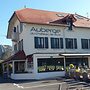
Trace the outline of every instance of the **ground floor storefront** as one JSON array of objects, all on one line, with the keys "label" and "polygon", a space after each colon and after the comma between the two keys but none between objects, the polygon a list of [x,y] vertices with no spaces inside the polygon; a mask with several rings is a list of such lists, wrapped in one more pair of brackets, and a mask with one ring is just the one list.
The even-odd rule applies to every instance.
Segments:
[{"label": "ground floor storefront", "polygon": [[81,54],[77,55],[78,54],[73,55],[59,54],[34,54],[26,56],[26,58],[21,58],[15,59],[17,58],[13,58],[10,60],[6,61],[2,63],[3,69],[3,75],[6,76],[7,76],[13,79],[39,79],[50,78],[60,76],[62,77],[65,76],[65,71],[67,66],[68,67],[70,64],[74,64],[76,66],[81,66],[83,67],[84,65],[88,67],[90,67],[90,55],[85,55]]}]

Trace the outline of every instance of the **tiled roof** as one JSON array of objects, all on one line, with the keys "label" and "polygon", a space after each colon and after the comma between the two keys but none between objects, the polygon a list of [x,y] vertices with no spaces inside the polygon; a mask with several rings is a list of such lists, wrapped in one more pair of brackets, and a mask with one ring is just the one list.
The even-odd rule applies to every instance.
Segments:
[{"label": "tiled roof", "polygon": [[[34,9],[28,8],[26,8],[21,10],[15,11],[15,13],[18,18],[20,22],[30,23],[43,24],[50,24],[50,22],[52,22],[56,20],[59,20],[67,16],[68,15],[70,15],[68,13],[58,12],[49,11],[41,10]],[[80,27],[90,27],[90,20],[88,18],[81,16],[77,14],[73,14],[76,19],[76,21],[74,23],[75,26]]]},{"label": "tiled roof", "polygon": [[2,63],[14,60],[26,60],[26,56],[24,51],[19,51],[4,61]]},{"label": "tiled roof", "polygon": [[16,11],[15,12],[18,18],[21,22],[32,23],[38,23],[47,24],[52,21],[57,20],[63,17],[58,17],[57,14],[61,14],[66,15],[65,13],[55,12],[47,11],[43,10],[39,10],[27,8],[25,9],[24,9]]}]

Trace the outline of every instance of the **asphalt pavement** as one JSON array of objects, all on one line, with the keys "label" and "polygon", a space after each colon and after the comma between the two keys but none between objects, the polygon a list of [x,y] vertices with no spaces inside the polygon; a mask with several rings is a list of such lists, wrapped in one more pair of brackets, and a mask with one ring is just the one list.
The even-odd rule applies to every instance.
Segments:
[{"label": "asphalt pavement", "polygon": [[77,81],[76,81],[73,79],[58,78],[49,79],[43,80],[36,80],[38,81],[34,80],[27,80],[29,81],[25,80],[20,80],[18,81],[5,78],[1,77],[0,78],[0,90],[61,90],[61,85],[65,84],[64,85],[63,87],[65,87],[67,85],[68,86],[68,90],[90,90],[90,83],[83,82]]}]

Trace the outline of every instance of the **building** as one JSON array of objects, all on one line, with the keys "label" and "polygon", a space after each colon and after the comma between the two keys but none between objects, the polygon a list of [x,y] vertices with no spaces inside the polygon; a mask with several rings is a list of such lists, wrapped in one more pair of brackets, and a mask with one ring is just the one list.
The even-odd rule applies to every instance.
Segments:
[{"label": "building", "polygon": [[21,10],[15,11],[9,21],[7,36],[7,38],[12,40],[12,56],[10,57],[2,63],[3,67],[3,74],[13,79],[41,79],[53,77],[58,76],[64,76],[65,74],[65,69],[69,64],[80,65],[88,65],[86,66],[90,67],[90,19],[86,17],[76,14],[72,14],[59,12],[55,12],[42,10],[38,10],[29,8],[26,8]]}]

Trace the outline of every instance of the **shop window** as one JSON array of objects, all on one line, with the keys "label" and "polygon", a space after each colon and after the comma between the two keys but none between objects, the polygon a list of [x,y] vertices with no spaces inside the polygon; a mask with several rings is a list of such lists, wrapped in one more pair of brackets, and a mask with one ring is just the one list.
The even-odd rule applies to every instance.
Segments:
[{"label": "shop window", "polygon": [[14,65],[15,69],[15,73],[25,73],[26,72],[25,69],[25,61],[20,61],[22,62],[15,62]]},{"label": "shop window", "polygon": [[88,68],[88,58],[66,58],[66,64],[67,68],[70,64],[73,64],[75,66],[79,66],[83,67],[85,64]]},{"label": "shop window", "polygon": [[77,39],[73,38],[75,39],[71,38],[65,38],[66,48],[67,49],[77,49]]},{"label": "shop window", "polygon": [[64,62],[63,58],[44,58],[36,60],[38,61],[38,71],[39,73],[44,72],[53,72],[60,71],[64,71]]},{"label": "shop window", "polygon": [[63,38],[51,38],[51,48],[54,49],[60,49],[58,48],[63,49]]},{"label": "shop window", "polygon": [[48,38],[46,37],[34,37],[35,44],[35,48],[48,48]]}]

